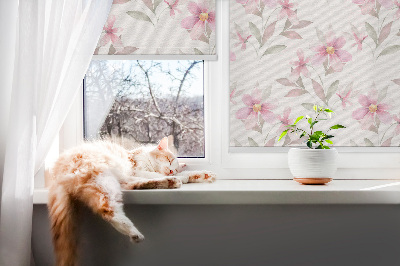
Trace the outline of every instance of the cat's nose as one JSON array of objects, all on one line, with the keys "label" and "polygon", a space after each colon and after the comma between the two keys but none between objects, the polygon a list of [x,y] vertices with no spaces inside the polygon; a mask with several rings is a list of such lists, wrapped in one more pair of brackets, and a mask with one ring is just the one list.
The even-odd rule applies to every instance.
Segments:
[{"label": "cat's nose", "polygon": [[170,174],[172,175],[173,174],[173,170],[170,170]]}]

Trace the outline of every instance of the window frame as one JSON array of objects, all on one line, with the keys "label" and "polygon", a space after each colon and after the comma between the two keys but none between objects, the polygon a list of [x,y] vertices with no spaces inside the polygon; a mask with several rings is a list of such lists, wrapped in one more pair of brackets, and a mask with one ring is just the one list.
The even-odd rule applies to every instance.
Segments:
[{"label": "window frame", "polygon": [[[205,133],[205,158],[183,158],[179,160],[189,165],[188,170],[208,170],[216,172],[220,179],[291,179],[292,177],[288,168],[287,159],[287,148],[274,147],[261,150],[257,148],[242,148],[238,149],[229,147],[229,31],[229,13],[230,1],[217,1],[216,5],[217,23],[217,35],[216,42],[218,61],[204,61],[204,111]],[[336,147],[339,152],[338,170],[334,178],[339,179],[400,179],[400,148],[396,147]],[[60,152],[83,142],[83,94],[82,92],[75,102],[60,132]],[[137,59],[129,55],[126,59]],[[95,55],[93,59],[100,59]],[[153,56],[148,59],[155,59]],[[103,55],[101,59],[105,59]],[[181,58],[173,58],[177,60]]]}]

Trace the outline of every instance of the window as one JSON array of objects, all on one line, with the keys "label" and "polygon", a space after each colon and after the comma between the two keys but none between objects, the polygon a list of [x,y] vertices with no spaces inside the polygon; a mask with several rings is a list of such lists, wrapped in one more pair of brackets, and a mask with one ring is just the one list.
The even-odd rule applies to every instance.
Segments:
[{"label": "window", "polygon": [[176,150],[179,157],[200,158],[204,157],[205,152],[204,125],[204,102],[203,61],[190,60],[170,61],[140,60],[93,60],[86,75],[84,89],[84,139],[117,138],[126,146],[134,146],[138,144],[155,144],[165,136],[169,136],[172,150]]},{"label": "window", "polygon": [[[217,16],[217,47],[218,61],[202,61],[196,65],[196,69],[186,84],[186,94],[182,96],[194,99],[195,95],[201,96],[203,110],[195,115],[203,118],[202,123],[203,130],[196,131],[198,137],[195,152],[184,149],[178,145],[179,156],[188,157],[180,160],[189,164],[192,169],[204,169],[216,172],[221,179],[287,179],[291,178],[287,163],[287,149],[283,147],[245,147],[249,136],[240,136],[245,141],[238,141],[244,147],[232,147],[232,143],[230,127],[230,116],[236,112],[230,113],[230,37],[230,1],[218,1],[216,6]],[[135,82],[141,84],[134,84],[138,90],[133,90],[118,99],[135,103],[136,108],[144,105],[151,106],[152,112],[157,115],[157,111],[148,92],[146,94],[146,77],[142,73],[138,62],[146,69],[153,64],[158,64],[150,78],[156,87],[162,85],[161,80],[168,80],[170,85],[155,90],[157,100],[163,102],[168,101],[170,95],[177,95],[170,92],[168,88],[175,86],[178,81],[171,82],[171,75],[162,73],[168,67],[175,69],[177,61],[132,61],[108,60],[100,61],[96,59],[107,59],[107,55],[95,56],[85,83],[85,105],[83,109],[83,99],[78,99],[66,122],[60,136],[60,144],[61,150],[74,146],[84,138],[82,125],[84,124],[86,138],[96,138],[103,134],[118,136],[118,121],[109,132],[103,123],[118,110],[117,101],[110,103],[103,108],[98,108],[103,104],[96,94],[96,90],[105,90],[112,85],[119,84],[127,87],[127,81],[122,73],[132,71]],[[382,147],[340,147],[339,152],[338,170],[336,178],[353,179],[391,179],[400,177],[400,154],[397,147],[388,148]],[[146,117],[154,121],[160,121],[152,124],[155,128],[149,131],[144,127],[145,123],[137,120],[142,118],[142,113],[136,110],[135,119],[125,114],[123,120],[128,125],[121,128],[120,135],[124,137],[130,135],[142,143],[155,142],[166,133],[161,130],[170,131],[169,122],[155,117]],[[91,70],[95,73],[100,64],[106,65],[108,70],[101,75],[110,75],[107,71],[115,75],[115,79],[107,78],[107,82],[100,82],[103,87],[95,88],[93,82],[99,82],[94,79],[90,80]],[[139,131],[133,131],[129,128],[129,123],[136,123],[143,128]],[[190,142],[185,138],[182,132],[179,136],[185,144]],[[244,124],[239,124],[238,131],[233,133],[243,132]],[[191,61],[182,61],[180,63],[187,66]],[[182,73],[174,75],[179,81]],[[234,101],[241,103],[241,97],[237,97]],[[152,55],[151,59],[157,60],[157,55]],[[85,122],[81,119],[85,110]],[[254,48],[248,45],[246,51]],[[124,59],[138,59],[133,56]],[[179,114],[187,116],[186,111]],[[199,79],[202,86],[198,87]],[[163,78],[155,77],[160,74]],[[91,104],[95,111],[91,111]],[[147,135],[151,131],[151,138]]]}]

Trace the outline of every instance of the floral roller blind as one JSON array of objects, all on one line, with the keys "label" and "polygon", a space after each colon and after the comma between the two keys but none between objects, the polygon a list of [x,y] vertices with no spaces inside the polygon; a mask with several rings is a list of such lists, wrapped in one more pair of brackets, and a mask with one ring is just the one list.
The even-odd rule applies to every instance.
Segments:
[{"label": "floral roller blind", "polygon": [[280,146],[305,145],[296,136],[289,134],[281,141],[277,142],[278,137],[287,124],[291,124],[299,116],[305,114],[313,115],[313,104],[328,107],[336,113],[327,121],[326,127],[339,123],[348,128],[335,132],[334,146],[400,146],[400,0],[230,0],[230,146]]},{"label": "floral roller blind", "polygon": [[114,0],[109,16],[95,51],[95,55],[188,55],[195,56],[196,59],[216,59],[215,34],[215,0]]}]

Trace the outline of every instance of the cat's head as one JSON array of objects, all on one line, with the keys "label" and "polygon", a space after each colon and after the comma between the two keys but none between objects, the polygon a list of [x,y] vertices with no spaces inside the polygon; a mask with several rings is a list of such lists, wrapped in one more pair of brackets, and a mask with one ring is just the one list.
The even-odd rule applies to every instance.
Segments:
[{"label": "cat's head", "polygon": [[155,171],[164,175],[172,175],[177,174],[180,168],[178,160],[176,156],[171,150],[168,145],[168,138],[164,137],[155,148],[148,154],[150,155],[153,162],[153,166]]}]

